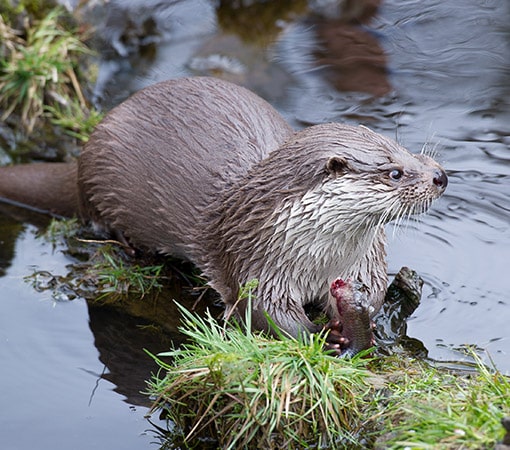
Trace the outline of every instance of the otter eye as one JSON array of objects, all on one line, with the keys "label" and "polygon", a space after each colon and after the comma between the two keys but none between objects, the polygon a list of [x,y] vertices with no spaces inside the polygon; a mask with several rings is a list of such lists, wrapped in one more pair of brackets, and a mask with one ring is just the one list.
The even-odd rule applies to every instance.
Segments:
[{"label": "otter eye", "polygon": [[399,169],[394,169],[389,172],[389,177],[393,180],[397,181],[401,179],[403,175],[403,170]]}]

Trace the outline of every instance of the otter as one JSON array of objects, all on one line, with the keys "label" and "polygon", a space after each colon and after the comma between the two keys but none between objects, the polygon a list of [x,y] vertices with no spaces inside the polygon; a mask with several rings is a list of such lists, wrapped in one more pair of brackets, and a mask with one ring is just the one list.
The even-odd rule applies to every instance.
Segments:
[{"label": "otter", "polygon": [[[42,192],[46,192],[43,207],[65,215],[74,213],[98,226],[122,236],[135,248],[172,255],[190,261],[199,267],[226,304],[226,313],[244,317],[246,302],[238,302],[239,287],[253,278],[259,281],[255,300],[251,309],[253,327],[261,331],[269,328],[267,316],[280,328],[292,336],[323,329],[310,321],[303,307],[315,303],[337,324],[339,314],[335,300],[330,293],[331,283],[338,278],[351,280],[363,288],[367,315],[373,317],[381,307],[387,287],[385,223],[425,212],[434,200],[441,196],[447,185],[447,174],[433,159],[423,154],[412,154],[394,141],[364,127],[333,123],[322,124],[295,131],[271,105],[247,89],[215,78],[193,77],[166,81],[144,88],[110,111],[94,131],[76,163],[52,163],[4,168],[0,172],[0,196],[36,206]],[[13,169],[16,176],[6,176]]]}]

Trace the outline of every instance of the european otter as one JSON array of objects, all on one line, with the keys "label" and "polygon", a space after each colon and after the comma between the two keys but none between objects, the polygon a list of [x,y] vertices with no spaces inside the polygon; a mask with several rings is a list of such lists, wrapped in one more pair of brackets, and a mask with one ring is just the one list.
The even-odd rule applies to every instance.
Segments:
[{"label": "european otter", "polygon": [[[384,224],[407,215],[424,212],[446,189],[447,177],[443,169],[427,155],[413,155],[395,142],[364,127],[330,123],[294,131],[268,103],[244,88],[214,78],[187,78],[158,83],[140,91],[110,112],[94,132],[79,158],[77,181],[73,164],[49,165],[48,177],[38,180],[32,191],[67,192],[67,201],[59,207],[60,198],[48,199],[45,206],[67,214],[75,207],[77,195],[81,217],[125,236],[133,246],[189,259],[201,268],[230,310],[242,314],[245,304],[236,305],[239,286],[253,278],[260,280],[251,320],[257,329],[267,329],[266,313],[284,330],[295,337],[302,330],[317,331],[318,327],[309,320],[303,309],[306,304],[317,301],[333,320],[338,314],[335,301],[329,294],[330,283],[338,277],[352,280],[362,286],[368,300],[367,310],[372,317],[381,307],[387,285]],[[13,192],[20,192],[16,200],[32,204],[32,199],[23,193],[22,168],[16,168],[19,185],[11,178],[8,188],[3,181],[10,168],[4,168],[0,174],[0,195],[13,197]],[[56,179],[51,173],[64,174]]]}]

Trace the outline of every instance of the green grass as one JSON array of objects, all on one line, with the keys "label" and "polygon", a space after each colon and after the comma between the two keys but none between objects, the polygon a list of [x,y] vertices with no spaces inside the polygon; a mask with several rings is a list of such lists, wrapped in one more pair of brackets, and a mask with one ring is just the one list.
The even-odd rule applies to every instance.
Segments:
[{"label": "green grass", "polygon": [[7,119],[14,111],[19,112],[21,120],[27,131],[31,132],[39,118],[43,115],[46,106],[61,104],[66,105],[77,101],[81,108],[86,109],[86,104],[75,72],[80,55],[90,53],[86,46],[72,33],[60,26],[59,21],[64,13],[63,9],[57,7],[37,23],[27,25],[26,29],[22,31],[12,29],[0,16],[0,39],[2,43],[0,65],[0,104],[4,109],[2,120]]},{"label": "green grass", "polygon": [[176,427],[167,436],[169,448],[176,443],[184,448],[203,448],[205,442],[215,441],[211,448],[333,448],[422,449],[470,449],[491,448],[505,435],[500,420],[510,414],[510,383],[508,378],[493,368],[488,368],[475,353],[471,353],[475,366],[472,372],[444,370],[406,356],[335,358],[324,353],[322,336],[314,336],[301,340],[285,339],[270,339],[258,333],[253,333],[238,325],[229,326],[221,325],[208,314],[204,319],[182,308],[183,318],[182,332],[188,339],[188,343],[179,348],[154,357],[162,370],[148,382],[148,393],[155,398],[153,410],[164,410]]},{"label": "green grass", "polygon": [[492,448],[497,440],[502,438],[504,433],[500,421],[505,416],[510,415],[510,379],[497,371],[486,367],[475,352],[470,352],[476,363],[476,372],[462,375],[439,370],[424,364],[413,374],[401,376],[389,386],[393,394],[394,402],[387,415],[387,424],[393,428],[393,433],[387,439],[383,448],[394,449],[469,449]]},{"label": "green grass", "polygon": [[105,114],[93,109],[89,109],[85,107],[80,103],[76,101],[69,101],[64,104],[58,103],[52,106],[47,105],[43,108],[48,115],[51,123],[63,129],[65,133],[83,142],[87,142],[91,133],[92,133],[96,126],[103,118]]},{"label": "green grass", "polygon": [[[163,371],[163,377],[154,376],[149,385],[150,394],[157,396],[154,408],[164,408],[177,427],[186,446],[200,446],[201,439],[213,437],[222,449],[253,448],[302,448],[312,445],[356,448],[361,445],[363,424],[362,411],[369,408],[367,401],[373,397],[376,385],[381,383],[366,366],[367,362],[360,356],[350,360],[336,358],[323,353],[323,336],[313,335],[301,340],[267,338],[258,333],[253,333],[238,325],[226,328],[209,315],[203,319],[181,308],[185,320],[181,332],[189,339],[189,343],[156,358]],[[160,357],[170,357],[173,363],[165,363]]]},{"label": "green grass", "polygon": [[158,282],[164,265],[143,266],[136,264],[130,264],[124,263],[118,255],[113,256],[107,247],[101,250],[102,261],[96,264],[89,269],[89,274],[98,286],[98,290],[100,294],[97,299],[100,300],[107,297],[111,300],[115,300],[130,294],[135,294],[143,298],[148,292],[161,289],[162,285]]},{"label": "green grass", "polygon": [[55,246],[59,242],[70,239],[70,238],[75,236],[79,231],[81,226],[78,219],[74,218],[68,219],[58,219],[52,218],[52,219],[47,227],[44,232],[44,236],[46,240],[50,242]]}]

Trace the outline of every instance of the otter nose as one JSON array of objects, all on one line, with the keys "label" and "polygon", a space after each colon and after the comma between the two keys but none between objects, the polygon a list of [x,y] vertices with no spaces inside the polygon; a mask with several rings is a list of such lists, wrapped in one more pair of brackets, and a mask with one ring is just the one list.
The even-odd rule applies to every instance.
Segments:
[{"label": "otter nose", "polygon": [[444,191],[446,188],[448,184],[448,178],[444,170],[440,169],[437,169],[434,173],[433,182],[435,186]]}]

